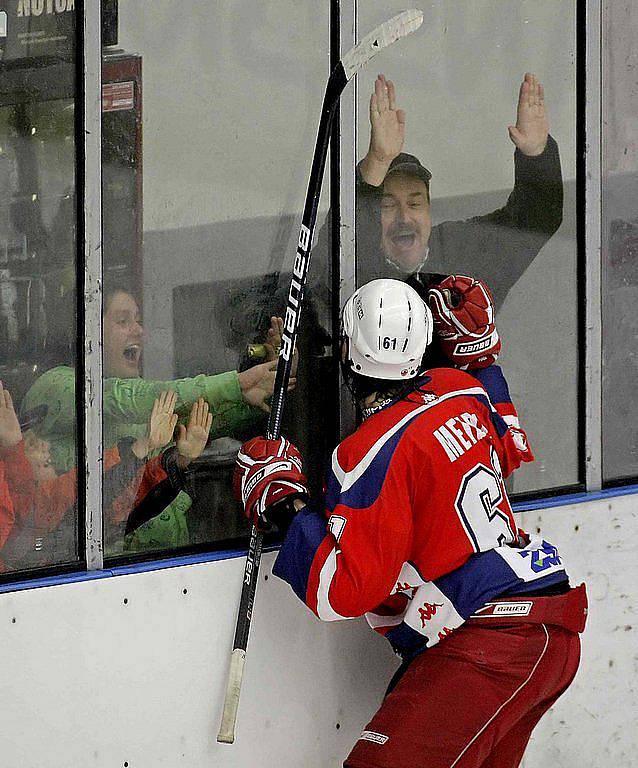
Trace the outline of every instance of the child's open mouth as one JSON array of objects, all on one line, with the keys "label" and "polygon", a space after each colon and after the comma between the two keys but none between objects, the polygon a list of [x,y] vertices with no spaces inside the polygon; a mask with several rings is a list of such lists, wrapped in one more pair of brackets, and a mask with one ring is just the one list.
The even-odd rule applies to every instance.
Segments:
[{"label": "child's open mouth", "polygon": [[138,344],[131,344],[125,348],[123,354],[126,359],[130,362],[136,363],[138,362],[141,350],[141,346]]}]

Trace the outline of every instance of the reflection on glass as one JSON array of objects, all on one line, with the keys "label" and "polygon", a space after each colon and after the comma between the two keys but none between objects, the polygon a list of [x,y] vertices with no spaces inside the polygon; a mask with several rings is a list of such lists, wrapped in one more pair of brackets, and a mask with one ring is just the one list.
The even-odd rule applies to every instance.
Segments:
[{"label": "reflection on glass", "polygon": [[[11,93],[11,78],[4,72],[7,87],[0,110],[0,284],[0,378],[3,388],[0,405],[0,571],[21,570],[74,561],[78,558],[77,485],[77,448],[75,434],[75,272],[76,250],[74,102],[71,91],[66,98],[50,98],[46,87],[33,89],[27,98],[22,90]],[[54,390],[41,386],[44,379],[57,377],[64,370],[70,397],[58,397]],[[57,439],[59,418],[68,422],[63,451],[60,451]],[[47,84],[47,67],[39,71],[40,82]]]},{"label": "reflection on glass", "polygon": [[[104,297],[104,440],[109,452],[105,465],[104,517],[106,546],[109,553],[187,546],[191,541],[185,515],[191,504],[193,489],[187,469],[193,461],[201,457],[209,437],[223,437],[261,424],[274,379],[274,345],[269,344],[268,360],[241,372],[233,371],[216,375],[200,374],[196,376],[165,381],[153,381],[140,377],[144,336],[138,301],[125,285],[107,282]],[[271,336],[280,334],[278,323]],[[199,442],[204,428],[206,433],[203,442]]]},{"label": "reflection on glass", "polygon": [[[103,126],[104,276],[104,531],[106,556],[131,555],[225,542],[245,536],[249,529],[232,494],[231,475],[240,441],[264,432],[274,379],[280,323],[292,265],[310,158],[328,67],[328,10],[315,4],[287,2],[262,6],[227,4],[199,7],[197,19],[176,17],[172,3],[164,1],[120,6],[119,50],[104,56]],[[326,353],[327,338],[310,330],[315,313],[307,311],[297,386],[287,405],[285,433],[306,449],[310,463],[324,459],[328,420],[315,418],[328,394],[309,395],[334,370]],[[166,57],[166,38],[177,41]],[[299,38],[288,35],[291,24],[301,32]]]},{"label": "reflection on glass", "polygon": [[[527,430],[537,459],[518,474],[513,491],[526,491],[572,484],[578,480],[575,196],[573,181],[566,196],[558,144],[562,147],[563,164],[572,180],[575,176],[574,3],[565,1],[558,32],[553,11],[525,1],[514,3],[482,3],[479,16],[474,3],[432,3],[430,23],[421,38],[406,41],[400,52],[387,52],[386,75],[360,77],[359,133],[368,144],[356,169],[357,283],[380,277],[405,279],[431,302],[431,289],[444,281],[441,297],[449,296],[459,322],[452,335],[438,336],[439,364],[459,366],[475,374],[513,430]],[[492,293],[499,340],[488,322],[474,328],[465,321],[479,316],[467,313],[464,283],[446,280],[449,275],[470,276]],[[381,6],[371,3],[360,9],[362,27],[375,22]],[[561,34],[560,50],[548,48],[546,37]],[[467,49],[468,29],[472,27],[472,46]]]},{"label": "reflection on glass", "polygon": [[607,1],[604,5],[603,86],[603,219],[602,242],[603,278],[603,478],[607,482],[635,479],[638,475],[638,427],[635,419],[638,402],[638,314],[635,309],[638,298],[638,147],[637,111],[635,88],[635,36],[638,32],[638,12],[634,6],[621,7]]}]

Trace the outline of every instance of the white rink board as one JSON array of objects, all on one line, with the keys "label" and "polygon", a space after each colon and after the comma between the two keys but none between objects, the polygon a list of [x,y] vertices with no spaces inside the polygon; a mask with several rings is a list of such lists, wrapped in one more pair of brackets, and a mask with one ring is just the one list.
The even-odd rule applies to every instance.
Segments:
[{"label": "white rink board", "polygon": [[587,626],[582,638],[582,661],[574,683],[542,720],[532,736],[521,768],[552,766],[559,768],[634,768],[638,765],[638,549],[638,495],[628,495],[519,515],[520,525],[530,531],[540,526],[548,539],[557,543],[568,567],[572,583],[587,582],[590,609]]},{"label": "white rink board", "polygon": [[242,558],[0,595],[0,689],[4,705],[0,733],[0,765],[10,768],[112,768],[127,765],[131,768],[180,767],[257,768],[321,768],[339,766],[377,705],[397,661],[384,641],[359,621],[325,626],[309,613],[284,583],[272,577],[265,581],[275,555],[268,553],[263,559],[234,746],[216,743],[244,562]]},{"label": "white rink board", "polygon": [[[337,768],[375,708],[397,663],[384,642],[359,621],[323,624],[313,618],[284,584],[271,577],[264,582],[275,555],[264,555],[238,722],[237,741],[233,746],[216,744],[216,740],[244,560],[237,559],[0,595],[0,691],[4,705],[0,735],[0,766],[10,768],[112,768],[201,767],[282,768]],[[588,581],[591,614],[583,641],[583,663],[574,684],[542,721],[532,739],[522,768],[551,764],[563,768],[635,768],[638,749],[637,632],[638,584],[637,496],[627,496],[517,515],[522,526],[532,529],[541,524],[547,539],[557,541],[575,583]]]}]

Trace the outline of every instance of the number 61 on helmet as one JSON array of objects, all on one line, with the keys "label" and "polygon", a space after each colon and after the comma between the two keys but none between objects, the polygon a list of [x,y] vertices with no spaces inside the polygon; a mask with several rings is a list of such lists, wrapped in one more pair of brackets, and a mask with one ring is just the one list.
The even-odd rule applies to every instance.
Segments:
[{"label": "number 61 on helmet", "polygon": [[347,377],[352,373],[371,378],[395,381],[408,380],[415,377],[420,369],[423,356],[432,339],[434,325],[431,312],[415,290],[405,282],[392,279],[378,279],[365,284],[352,295],[343,308],[341,336],[344,373]]}]

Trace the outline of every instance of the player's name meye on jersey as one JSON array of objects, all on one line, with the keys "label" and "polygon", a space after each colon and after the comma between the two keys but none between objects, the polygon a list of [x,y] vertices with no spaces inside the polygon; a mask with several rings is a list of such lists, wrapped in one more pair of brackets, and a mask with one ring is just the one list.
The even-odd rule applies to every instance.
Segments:
[{"label": "player's name meye on jersey", "polygon": [[546,588],[568,579],[556,549],[546,541],[521,542],[502,480],[521,464],[521,454],[506,423],[493,406],[487,392],[475,377],[455,369],[432,369],[417,381],[415,391],[371,416],[335,450],[327,479],[323,512],[305,508],[294,518],[272,572],[289,582],[296,594],[324,621],[366,615],[369,623],[403,653],[435,644],[492,598]]},{"label": "player's name meye on jersey", "polygon": [[450,461],[455,461],[480,440],[488,436],[488,430],[478,423],[478,416],[474,413],[465,412],[458,417],[451,418],[434,430],[433,435],[443,447]]}]

